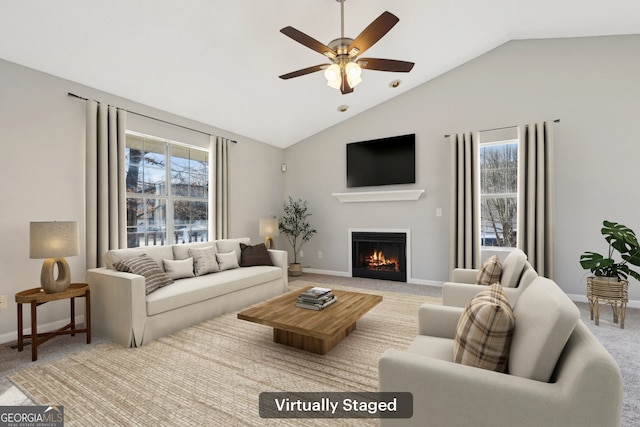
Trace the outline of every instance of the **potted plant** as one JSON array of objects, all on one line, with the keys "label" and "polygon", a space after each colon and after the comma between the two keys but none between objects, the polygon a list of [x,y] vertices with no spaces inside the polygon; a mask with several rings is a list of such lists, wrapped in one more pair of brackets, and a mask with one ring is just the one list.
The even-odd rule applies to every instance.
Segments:
[{"label": "potted plant", "polygon": [[[614,278],[613,282],[621,281],[625,281],[629,275],[640,281],[640,274],[630,268],[630,265],[640,266],[640,246],[634,232],[629,228],[621,224],[604,220],[601,233],[610,246],[606,257],[596,252],[584,252],[580,258],[580,263],[583,268],[589,270],[597,277],[610,278]],[[617,250],[620,259],[614,259],[614,254]]]},{"label": "potted plant", "polygon": [[308,211],[307,202],[301,199],[294,200],[289,196],[288,201],[283,204],[284,215],[279,219],[278,224],[279,231],[286,236],[287,240],[293,248],[294,258],[293,262],[289,267],[289,274],[292,276],[300,276],[302,272],[301,264],[297,262],[297,255],[304,243],[308,242],[317,231],[310,226],[307,218],[312,215]]},{"label": "potted plant", "polygon": [[[620,323],[620,327],[624,329],[625,311],[628,300],[628,274],[640,281],[640,274],[630,268],[630,265],[640,266],[640,246],[634,232],[624,225],[604,220],[601,232],[609,246],[607,256],[594,252],[584,252],[580,258],[580,263],[583,268],[591,271],[594,276],[587,278],[587,298],[589,303],[591,320],[595,319],[595,324],[599,325],[599,303],[603,302],[612,306],[614,323]],[[614,260],[614,252],[618,252],[619,256]]]}]

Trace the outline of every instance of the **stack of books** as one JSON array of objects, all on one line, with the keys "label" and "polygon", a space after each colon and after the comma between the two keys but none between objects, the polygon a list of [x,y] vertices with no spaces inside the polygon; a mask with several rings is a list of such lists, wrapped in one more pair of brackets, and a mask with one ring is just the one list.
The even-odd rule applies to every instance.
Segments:
[{"label": "stack of books", "polygon": [[337,298],[329,288],[314,287],[301,293],[297,300],[296,307],[314,310],[320,310],[336,302]]}]

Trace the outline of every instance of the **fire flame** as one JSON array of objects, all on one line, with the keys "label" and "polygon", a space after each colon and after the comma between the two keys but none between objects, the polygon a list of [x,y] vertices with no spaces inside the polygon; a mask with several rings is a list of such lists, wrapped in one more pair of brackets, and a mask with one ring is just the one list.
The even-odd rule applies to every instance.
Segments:
[{"label": "fire flame", "polygon": [[365,263],[367,268],[375,270],[388,270],[399,271],[399,261],[395,258],[386,258],[383,252],[375,250],[371,255],[366,258]]}]

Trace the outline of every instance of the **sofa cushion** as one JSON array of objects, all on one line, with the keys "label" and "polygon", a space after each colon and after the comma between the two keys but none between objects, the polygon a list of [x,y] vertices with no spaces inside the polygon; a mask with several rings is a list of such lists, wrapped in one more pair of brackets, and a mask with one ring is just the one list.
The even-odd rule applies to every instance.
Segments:
[{"label": "sofa cushion", "polygon": [[502,264],[502,271],[500,279],[500,282],[503,287],[517,287],[527,260],[526,254],[521,250],[516,248],[509,253]]},{"label": "sofa cushion", "polygon": [[216,257],[219,267],[221,271],[239,268],[239,265],[237,255],[235,251],[232,251],[227,253],[216,253]]},{"label": "sofa cushion", "polygon": [[579,319],[579,309],[559,287],[552,280],[542,277],[537,277],[521,294],[514,307],[514,314],[517,320],[517,325],[513,335],[509,360],[509,374],[540,381],[548,382],[554,370],[559,357],[565,346]]},{"label": "sofa cushion", "polygon": [[278,267],[264,266],[256,266],[229,270],[213,274],[177,280],[171,285],[162,288],[147,296],[146,300],[147,308],[147,315],[151,316],[181,307],[186,306],[233,292],[282,278],[282,269]]},{"label": "sofa cushion", "polygon": [[453,361],[454,345],[453,339],[423,335],[418,335],[409,346],[408,351],[422,356],[434,358],[441,360],[450,362]]},{"label": "sofa cushion", "polygon": [[454,342],[454,361],[457,363],[500,372],[505,372],[515,325],[514,313],[502,289],[501,285],[496,283],[476,295],[465,308],[458,322]]},{"label": "sofa cushion", "polygon": [[103,256],[103,260],[107,268],[114,269],[115,263],[123,260],[146,254],[156,262],[158,266],[163,267],[163,259],[174,259],[173,252],[171,246],[147,246],[145,247],[135,248],[115,249],[107,251]]},{"label": "sofa cushion", "polygon": [[497,255],[491,255],[483,264],[479,270],[476,277],[476,284],[488,286],[500,282],[502,271],[502,267],[499,259]]},{"label": "sofa cushion", "polygon": [[160,288],[169,285],[173,283],[173,279],[167,275],[157,263],[146,254],[141,254],[143,255],[119,261],[114,264],[116,270],[127,272],[143,276],[145,277],[145,292],[148,295]]},{"label": "sofa cushion", "polygon": [[188,251],[194,261],[194,271],[196,276],[199,276],[220,271],[216,256],[217,251],[216,246],[210,246],[199,248],[190,248]]},{"label": "sofa cushion", "polygon": [[163,260],[164,269],[169,276],[173,279],[177,279],[191,277],[195,276],[194,271],[193,257],[182,260]]},{"label": "sofa cushion", "polygon": [[261,243],[253,246],[240,243],[241,255],[240,266],[245,267],[263,265],[273,265],[267,249],[265,244]]}]

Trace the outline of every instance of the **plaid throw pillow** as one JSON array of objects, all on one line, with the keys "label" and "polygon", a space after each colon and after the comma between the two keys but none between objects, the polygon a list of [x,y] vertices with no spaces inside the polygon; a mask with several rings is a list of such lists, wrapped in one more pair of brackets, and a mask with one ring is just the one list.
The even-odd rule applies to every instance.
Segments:
[{"label": "plaid throw pillow", "polygon": [[496,283],[474,297],[468,304],[458,322],[454,342],[454,361],[457,363],[500,372],[506,371],[511,342],[515,324],[515,318],[511,307],[502,289],[501,285]]},{"label": "plaid throw pillow", "polygon": [[479,270],[477,274],[476,280],[476,284],[481,285],[488,286],[500,282],[502,271],[502,266],[500,261],[497,255],[493,255],[485,261]]},{"label": "plaid throw pillow", "polygon": [[115,270],[127,272],[143,276],[145,277],[145,291],[147,295],[162,287],[173,283],[173,279],[167,275],[159,265],[151,258],[146,254],[136,257],[123,260],[114,264]]}]

